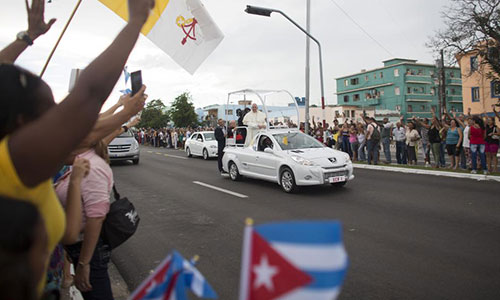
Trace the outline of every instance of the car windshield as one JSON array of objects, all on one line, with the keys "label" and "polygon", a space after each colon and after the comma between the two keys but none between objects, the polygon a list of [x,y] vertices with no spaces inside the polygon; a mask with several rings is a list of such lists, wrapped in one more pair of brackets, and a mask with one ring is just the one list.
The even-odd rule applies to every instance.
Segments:
[{"label": "car windshield", "polygon": [[215,140],[215,136],[214,133],[204,133],[205,141],[211,141]]},{"label": "car windshield", "polygon": [[121,138],[128,138],[133,137],[133,135],[131,131],[130,130],[123,133],[116,137]]},{"label": "car windshield", "polygon": [[292,133],[287,133],[273,134],[274,137],[280,145],[281,149],[286,150],[300,149],[311,148],[320,148],[324,147],[320,142],[313,138],[301,132],[290,132]]}]

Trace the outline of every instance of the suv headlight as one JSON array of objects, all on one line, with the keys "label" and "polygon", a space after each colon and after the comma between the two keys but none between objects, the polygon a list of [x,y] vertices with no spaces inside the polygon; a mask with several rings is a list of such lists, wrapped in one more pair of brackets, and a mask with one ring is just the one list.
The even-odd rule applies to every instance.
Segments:
[{"label": "suv headlight", "polygon": [[306,159],[303,158],[299,156],[293,155],[291,157],[292,161],[293,160],[297,163],[306,166],[315,166],[315,163]]},{"label": "suv headlight", "polygon": [[139,148],[139,144],[136,140],[135,143],[133,143],[132,149],[135,150],[137,150]]}]

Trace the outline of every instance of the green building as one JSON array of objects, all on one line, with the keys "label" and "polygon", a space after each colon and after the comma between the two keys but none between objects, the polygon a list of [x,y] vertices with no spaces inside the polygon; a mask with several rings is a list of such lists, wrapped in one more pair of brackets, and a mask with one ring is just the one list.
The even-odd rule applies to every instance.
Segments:
[{"label": "green building", "polygon": [[[435,65],[418,63],[417,60],[395,58],[383,62],[384,66],[380,68],[367,71],[363,70],[359,73],[341,77],[336,79],[337,85],[337,105],[342,106],[356,106],[368,109],[375,109],[376,118],[390,117],[394,119],[401,114],[406,118],[416,117],[431,117],[431,106],[438,112],[439,98],[439,70]],[[445,73],[446,100],[443,105],[449,111],[453,109],[459,112],[463,112],[462,99],[462,85],[460,68],[446,68]]]}]

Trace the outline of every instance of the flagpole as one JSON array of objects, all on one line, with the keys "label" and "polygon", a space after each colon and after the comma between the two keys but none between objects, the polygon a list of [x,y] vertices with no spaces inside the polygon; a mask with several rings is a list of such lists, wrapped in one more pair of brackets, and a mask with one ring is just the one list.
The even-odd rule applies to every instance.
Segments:
[{"label": "flagpole", "polygon": [[44,77],[43,76],[50,62],[52,57],[55,52],[67,29],[72,20],[82,1],[83,0],[78,0],[78,1],[72,13],[63,30],[57,41],[48,58],[41,72],[40,77]]},{"label": "flagpole", "polygon": [[247,217],[246,221],[246,225],[244,231],[243,245],[242,252],[242,258],[240,280],[240,287],[239,300],[247,300],[249,295],[249,270],[248,270],[250,263],[251,245],[251,241],[253,226],[253,219]]}]

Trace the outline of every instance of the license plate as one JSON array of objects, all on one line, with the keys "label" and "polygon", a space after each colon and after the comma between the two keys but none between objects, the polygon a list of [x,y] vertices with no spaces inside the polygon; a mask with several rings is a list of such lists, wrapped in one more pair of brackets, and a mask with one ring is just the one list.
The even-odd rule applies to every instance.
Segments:
[{"label": "license plate", "polygon": [[336,177],[331,177],[329,178],[329,182],[332,183],[345,182],[346,180],[346,176],[334,176]]}]

